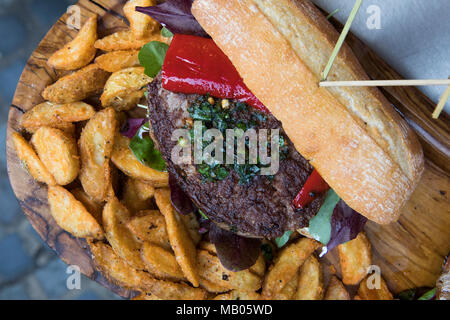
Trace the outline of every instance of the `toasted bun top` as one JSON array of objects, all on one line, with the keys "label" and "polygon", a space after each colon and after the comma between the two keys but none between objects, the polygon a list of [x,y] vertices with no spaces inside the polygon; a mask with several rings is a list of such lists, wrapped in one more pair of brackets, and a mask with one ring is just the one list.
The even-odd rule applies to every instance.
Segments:
[{"label": "toasted bun top", "polygon": [[[201,25],[231,60],[249,88],[282,123],[285,131],[297,149],[320,173],[327,182],[350,207],[377,223],[386,224],[398,219],[401,208],[413,191],[419,180],[423,169],[423,153],[417,138],[403,119],[398,115],[384,96],[375,88],[355,87],[319,88],[320,78],[339,36],[337,32],[315,6],[307,0],[195,0],[191,11]],[[349,47],[344,45],[330,72],[329,80],[367,80],[367,76]]]}]

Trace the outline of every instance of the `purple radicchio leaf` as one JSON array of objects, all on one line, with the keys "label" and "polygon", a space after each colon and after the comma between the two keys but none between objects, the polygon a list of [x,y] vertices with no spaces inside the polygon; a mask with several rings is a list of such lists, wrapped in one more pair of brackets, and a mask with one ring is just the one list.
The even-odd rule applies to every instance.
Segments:
[{"label": "purple radicchio leaf", "polygon": [[251,267],[256,263],[261,251],[261,239],[245,238],[240,236],[232,232],[223,229],[211,222],[209,236],[211,242],[215,245],[219,259],[225,268],[233,272],[245,270]]},{"label": "purple radicchio leaf", "polygon": [[192,14],[191,11],[193,0],[168,0],[158,5],[147,7],[136,7],[136,11],[149,15],[174,34],[182,34],[199,36],[204,37],[209,37],[208,35],[200,25]]},{"label": "purple radicchio leaf", "polygon": [[355,239],[360,232],[363,231],[365,225],[368,219],[366,218],[351,208],[342,200],[340,200],[334,209],[331,219],[331,231],[330,240],[327,245],[327,250],[329,251],[341,244],[349,241]]},{"label": "purple radicchio leaf", "polygon": [[178,184],[175,178],[172,174],[169,174],[169,185],[171,192],[171,202],[174,207],[179,213],[183,215],[187,215],[191,213],[195,210],[194,206],[191,200],[185,193]]},{"label": "purple radicchio leaf", "polygon": [[128,118],[126,122],[124,124],[121,129],[121,134],[131,139],[135,136],[137,132],[145,122],[147,120],[144,118]]}]

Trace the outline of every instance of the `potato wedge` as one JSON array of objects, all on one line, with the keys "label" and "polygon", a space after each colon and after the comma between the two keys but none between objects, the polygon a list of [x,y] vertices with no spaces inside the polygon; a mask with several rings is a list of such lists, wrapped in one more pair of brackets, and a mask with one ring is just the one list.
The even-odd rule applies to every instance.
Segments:
[{"label": "potato wedge", "polygon": [[130,139],[117,133],[115,141],[111,160],[122,172],[131,177],[136,179],[143,180],[155,187],[168,187],[168,172],[160,172],[142,164],[133,154],[129,147]]},{"label": "potato wedge", "polygon": [[300,238],[300,239],[292,243],[283,249],[275,260],[273,267],[267,274],[264,282],[262,294],[266,299],[270,299],[282,289],[295,275],[299,268],[313,252],[321,246],[321,244],[314,240],[307,238]]},{"label": "potato wedge", "polygon": [[14,145],[16,150],[17,155],[22,165],[36,181],[44,183],[50,185],[56,185],[56,180],[51,174],[39,158],[36,153],[28,142],[17,132],[13,132],[11,136]]},{"label": "potato wedge", "polygon": [[62,48],[54,53],[48,60],[48,65],[56,69],[67,70],[74,70],[79,69],[89,64],[94,59],[96,52],[94,45],[97,38],[97,15],[95,14],[89,18],[85,24],[82,27],[76,37]]},{"label": "potato wedge", "polygon": [[137,195],[140,200],[148,200],[154,197],[155,189],[152,185],[144,181],[134,179],[133,181]]},{"label": "potato wedge", "polygon": [[102,218],[103,204],[94,200],[90,196],[86,194],[82,188],[77,188],[73,190],[71,190],[71,192],[77,200],[81,202],[90,214],[96,219],[99,224],[102,224]]},{"label": "potato wedge", "polygon": [[181,220],[183,221],[190,236],[195,245],[196,245],[200,242],[201,238],[201,234],[198,232],[200,227],[198,220],[194,213],[190,213],[192,214],[184,215],[180,215]]},{"label": "potato wedge", "polygon": [[127,209],[115,198],[114,198],[107,202],[103,210],[103,224],[107,240],[111,245],[116,254],[122,258],[134,268],[138,270],[144,270],[145,268],[140,252],[140,244],[135,240],[130,231],[125,227],[130,218],[130,214]]},{"label": "potato wedge", "polygon": [[234,290],[227,293],[218,295],[212,300],[262,300],[261,296],[259,293],[255,292],[250,292],[235,290]]},{"label": "potato wedge", "polygon": [[115,51],[109,52],[100,56],[95,59],[95,63],[100,66],[103,70],[113,73],[128,68],[141,66],[138,58],[139,50],[123,50],[121,51]]},{"label": "potato wedge", "polygon": [[109,245],[99,242],[88,241],[90,249],[97,267],[109,280],[123,287],[150,293],[164,300],[202,300],[206,298],[206,293],[203,289],[193,288],[185,284],[155,279],[146,272],[134,269],[115,253]]},{"label": "potato wedge", "polygon": [[311,255],[305,262],[300,269],[299,273],[298,284],[298,288],[294,298],[296,300],[322,300],[324,293],[323,276],[323,272],[322,267],[320,263],[314,255]]},{"label": "potato wedge", "polygon": [[198,250],[197,254],[198,266],[198,272],[201,277],[207,279],[215,284],[228,289],[237,289],[245,291],[257,291],[261,286],[262,279],[248,270],[236,272],[231,272],[223,267],[218,257],[205,250]]},{"label": "potato wedge", "polygon": [[[385,281],[380,275],[379,278],[379,283],[372,283],[372,277],[379,277],[376,275],[368,275],[364,280],[360,282],[360,285],[358,290],[357,295],[361,300],[393,300],[392,294],[389,290]],[[369,286],[375,287],[370,290]],[[377,289],[377,285],[379,285],[378,287]]]},{"label": "potato wedge", "polygon": [[42,95],[48,101],[59,104],[65,104],[80,101],[91,96],[101,93],[110,74],[94,64],[91,64],[73,73],[63,77],[50,86],[46,87]]},{"label": "potato wedge", "polygon": [[112,107],[118,111],[129,110],[135,107],[144,96],[145,88],[153,79],[144,74],[144,67],[132,67],[113,73],[106,83],[101,98],[102,107]]},{"label": "potato wedge", "polygon": [[266,263],[263,255],[261,253],[255,264],[251,267],[249,269],[251,272],[263,278],[266,270]]},{"label": "potato wedge", "polygon": [[210,253],[214,255],[217,255],[217,251],[216,250],[215,245],[210,242],[205,241],[201,241],[198,246],[198,249],[204,250],[209,252]]},{"label": "potato wedge", "polygon": [[144,242],[141,249],[142,258],[144,262],[147,271],[149,272],[157,278],[165,280],[180,281],[186,280],[185,279],[184,275],[177,262],[175,256],[172,252],[151,243]]},{"label": "potato wedge", "polygon": [[126,30],[124,31],[120,31],[100,39],[95,42],[95,48],[105,51],[131,50],[139,50],[146,44],[152,41],[158,41],[166,43],[170,43],[170,39],[162,36],[158,33],[153,34],[148,37],[141,39],[136,39],[132,31],[130,30]]},{"label": "potato wedge", "polygon": [[[50,125],[45,125],[45,127],[55,128],[60,130],[64,132],[66,134],[70,136],[74,136],[76,127],[73,123],[67,122],[66,122],[59,121],[55,122]],[[30,126],[24,129],[28,132],[32,134],[36,133],[42,126],[38,126],[34,127]]]},{"label": "potato wedge", "polygon": [[199,280],[199,286],[204,289],[211,293],[222,293],[230,291],[230,289],[226,287],[221,286],[209,280],[202,277],[200,277]]},{"label": "potato wedge", "polygon": [[86,193],[96,201],[101,202],[106,199],[112,186],[111,169],[109,160],[112,152],[117,126],[117,122],[114,109],[108,108],[99,112],[87,123],[82,132],[79,141],[81,161],[80,181]]},{"label": "potato wedge", "polygon": [[46,127],[41,127],[32,137],[31,142],[38,155],[42,162],[55,179],[57,183],[62,186],[66,185],[74,181],[77,177],[80,170],[80,164],[77,146],[75,139],[58,129]]},{"label": "potato wedge", "polygon": [[367,237],[363,231],[353,240],[338,246],[340,264],[342,273],[343,283],[347,285],[357,285],[367,274],[372,263],[371,249],[371,245]]},{"label": "potato wedge", "polygon": [[324,300],[350,300],[350,296],[348,292],[341,281],[335,276],[332,276],[330,279],[327,290],[325,296]]},{"label": "potato wedge", "polygon": [[[266,267],[266,263],[264,258],[262,254],[258,257],[258,258],[254,265],[248,269],[249,271],[258,276],[262,278],[264,277]],[[210,242],[205,241],[201,241],[198,245],[198,249],[204,250],[209,252],[210,253],[215,256],[217,255],[217,251],[215,245]]]},{"label": "potato wedge", "polygon": [[167,232],[165,219],[163,215],[157,210],[146,210],[139,213],[128,221],[127,226],[130,230],[138,242],[148,242],[159,246],[167,250],[171,250],[171,248]]},{"label": "potato wedge", "polygon": [[84,238],[104,239],[104,234],[102,228],[92,215],[88,212],[81,202],[77,200],[71,193],[64,188],[59,186],[49,186],[48,191],[48,199],[51,214],[59,226],[76,237]]},{"label": "potato wedge", "polygon": [[138,194],[135,186],[134,179],[128,178],[124,185],[122,197],[122,203],[129,209],[131,213],[136,213],[140,211],[150,209],[150,205],[149,201],[141,199]]},{"label": "potato wedge", "polygon": [[157,0],[130,0],[123,6],[124,13],[130,24],[130,28],[133,34],[136,39],[142,39],[148,37],[155,31],[159,31],[159,23],[151,18],[151,17],[145,14],[135,11],[136,6],[144,7],[153,6],[157,4]]},{"label": "potato wedge", "polygon": [[141,293],[130,300],[162,300],[155,295],[150,293]]},{"label": "potato wedge", "polygon": [[184,224],[181,220],[178,214],[171,204],[170,191],[169,189],[157,189],[155,192],[155,200],[161,212],[165,218],[168,237],[175,254],[176,259],[188,281],[195,287],[199,287],[199,277],[197,271],[196,247]]},{"label": "potato wedge", "polygon": [[298,286],[298,282],[299,276],[298,271],[292,278],[281,290],[281,291],[276,294],[275,295],[272,300],[295,300],[293,299],[296,293]]},{"label": "potato wedge", "polygon": [[35,133],[39,127],[50,127],[60,129],[66,132],[66,129],[72,125],[71,122],[76,122],[88,120],[95,115],[95,111],[93,107],[83,102],[78,102],[66,104],[54,104],[50,102],[45,102],[35,106],[24,114],[21,121],[21,126],[31,133]]}]

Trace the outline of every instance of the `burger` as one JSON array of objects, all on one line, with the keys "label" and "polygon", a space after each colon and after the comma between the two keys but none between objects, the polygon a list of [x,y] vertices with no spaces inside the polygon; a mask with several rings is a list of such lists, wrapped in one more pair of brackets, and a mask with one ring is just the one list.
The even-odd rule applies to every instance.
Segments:
[{"label": "burger", "polygon": [[[328,250],[357,236],[368,219],[380,224],[388,224],[398,219],[402,208],[416,187],[424,168],[423,151],[412,130],[377,88],[355,87],[324,88],[319,86],[321,76],[336,43],[339,35],[322,13],[308,0],[171,0],[153,7],[136,7],[138,11],[148,14],[164,26],[164,32],[173,39],[165,51],[162,66],[152,71],[154,79],[148,88],[147,98],[150,134],[169,172],[173,203],[179,212],[198,212],[224,266],[234,271],[250,267],[258,257],[262,239],[275,239],[281,247],[295,230],[323,243]],[[367,76],[351,49],[344,44],[333,66],[327,80],[368,80]],[[203,138],[211,130],[223,135],[238,128],[245,136],[240,151],[233,137],[231,162],[212,161],[204,155],[212,141],[216,141],[213,156],[226,149],[226,138],[197,139],[196,132]],[[277,153],[270,159],[277,162],[275,173],[261,174],[270,167],[255,150],[255,146]],[[199,162],[173,156],[181,150],[200,155]],[[267,141],[250,144],[252,135],[247,133],[276,132],[266,135]]]}]

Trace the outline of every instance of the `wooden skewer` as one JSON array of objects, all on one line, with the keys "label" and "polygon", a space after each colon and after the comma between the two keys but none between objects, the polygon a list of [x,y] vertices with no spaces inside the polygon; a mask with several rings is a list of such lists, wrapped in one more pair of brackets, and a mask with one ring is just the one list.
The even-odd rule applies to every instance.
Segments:
[{"label": "wooden skewer", "polygon": [[446,85],[450,85],[450,79],[429,79],[427,80],[378,80],[356,81],[323,81],[318,84],[322,87],[340,87],[338,86],[347,87],[361,87],[365,86],[369,87],[378,86],[382,87],[393,86],[423,86]]},{"label": "wooden skewer", "polygon": [[355,4],[345,25],[338,40],[330,58],[327,64],[325,69],[322,74],[322,80],[326,80],[334,62],[341,48],[350,29],[352,23],[362,3],[362,0],[356,0]]},{"label": "wooden skewer", "polygon": [[434,119],[438,119],[439,116],[443,110],[446,103],[449,98],[450,94],[450,85],[449,85],[442,96],[437,106],[432,115],[433,120]]}]

